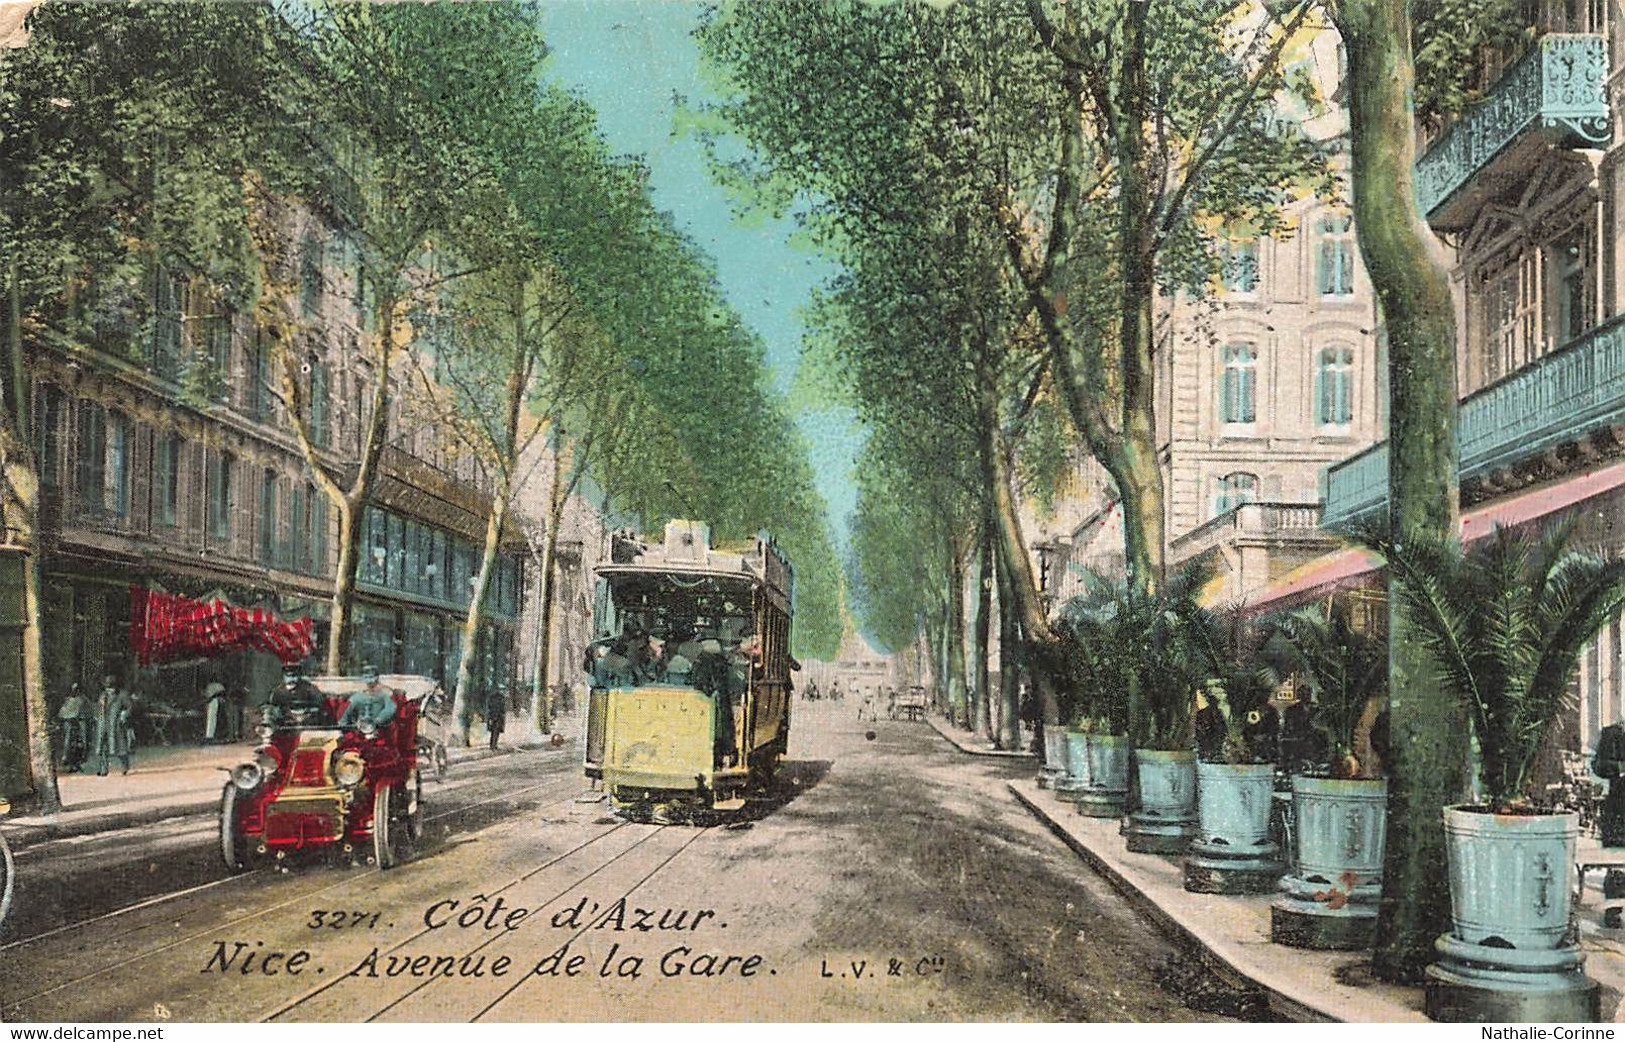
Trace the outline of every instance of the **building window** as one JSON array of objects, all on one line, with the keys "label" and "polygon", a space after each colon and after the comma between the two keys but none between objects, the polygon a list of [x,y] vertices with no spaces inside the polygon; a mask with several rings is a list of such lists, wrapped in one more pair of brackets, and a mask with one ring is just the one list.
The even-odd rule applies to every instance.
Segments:
[{"label": "building window", "polygon": [[1257,501],[1258,479],[1256,475],[1243,472],[1235,472],[1220,478],[1216,484],[1214,500],[1214,516],[1222,516],[1239,507]]},{"label": "building window", "polygon": [[172,433],[164,433],[156,436],[154,450],[154,512],[156,521],[161,525],[174,526],[179,522],[179,492],[182,450],[182,442],[179,436]]},{"label": "building window", "polygon": [[1221,280],[1225,292],[1236,294],[1251,294],[1257,292],[1259,284],[1258,240],[1231,238],[1221,242]]},{"label": "building window", "polygon": [[131,427],[128,419],[117,413],[110,413],[107,418],[106,506],[110,514],[121,519],[128,515],[130,503],[130,477]]},{"label": "building window", "polygon": [[1223,352],[1223,369],[1220,388],[1220,416],[1224,424],[1253,424],[1256,418],[1257,352],[1251,345],[1228,345]]},{"label": "building window", "polygon": [[287,529],[289,533],[289,550],[287,566],[297,571],[307,571],[307,563],[309,520],[307,512],[306,490],[304,485],[294,483],[289,490],[289,504]]},{"label": "building window", "polygon": [[331,414],[330,403],[330,382],[328,368],[325,362],[313,355],[309,360],[309,431],[312,444],[318,448],[326,448],[330,441]]},{"label": "building window", "polygon": [[322,244],[314,234],[307,234],[302,241],[300,255],[300,299],[302,308],[307,315],[314,315],[320,312],[323,296],[324,261]]},{"label": "building window", "polygon": [[34,428],[33,448],[38,476],[42,486],[53,488],[58,485],[58,475],[63,399],[61,391],[51,384],[38,383],[36,387],[33,418]]},{"label": "building window", "polygon": [[364,563],[364,572],[366,581],[377,586],[384,586],[387,574],[386,564],[388,554],[387,541],[387,518],[381,510],[368,507],[365,516],[367,557]]},{"label": "building window", "polygon": [[211,539],[222,544],[231,538],[232,477],[235,461],[230,453],[218,452],[211,455],[208,462],[207,487],[208,530]]},{"label": "building window", "polygon": [[1317,280],[1320,294],[1324,296],[1347,296],[1353,293],[1354,241],[1351,219],[1347,216],[1324,217],[1320,223],[1320,248],[1318,260],[1319,269]]},{"label": "building window", "polygon": [[274,470],[266,469],[262,476],[259,518],[260,549],[260,559],[262,564],[272,564],[276,562],[278,518],[277,505],[277,476]]},{"label": "building window", "polygon": [[1581,335],[1591,327],[1594,308],[1596,280],[1593,262],[1595,253],[1589,228],[1581,228],[1570,233],[1549,247],[1552,257],[1555,293],[1555,346],[1559,346]]},{"label": "building window", "polygon": [[328,502],[325,494],[315,486],[307,486],[307,496],[310,512],[309,535],[309,547],[310,573],[319,576],[326,575],[328,524]]},{"label": "building window", "polygon": [[224,401],[227,397],[229,386],[228,376],[231,370],[231,350],[234,315],[229,309],[208,316],[204,328],[205,349],[211,370],[206,387],[208,398]]},{"label": "building window", "polygon": [[1316,422],[1318,426],[1347,426],[1352,420],[1353,351],[1345,347],[1326,348],[1319,353],[1317,369]]},{"label": "building window", "polygon": [[178,374],[182,348],[185,290],[184,280],[160,268],[157,277],[151,361],[153,373],[161,379],[174,380]]},{"label": "building window", "polygon": [[268,381],[270,346],[264,331],[257,331],[254,341],[248,348],[247,352],[244,393],[244,411],[251,419],[264,422],[269,417],[270,389]]},{"label": "building window", "polygon": [[93,402],[82,401],[79,408],[78,439],[78,493],[81,510],[88,514],[101,514],[105,508],[107,441],[106,415],[101,406]]}]

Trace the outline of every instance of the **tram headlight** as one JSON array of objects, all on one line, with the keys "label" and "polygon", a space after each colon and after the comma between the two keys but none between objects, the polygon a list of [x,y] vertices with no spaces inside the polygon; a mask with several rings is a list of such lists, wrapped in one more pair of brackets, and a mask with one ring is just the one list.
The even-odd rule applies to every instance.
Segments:
[{"label": "tram headlight", "polygon": [[334,777],[337,784],[344,787],[353,787],[359,784],[364,776],[364,762],[361,756],[353,750],[340,753],[336,756],[333,767]]},{"label": "tram headlight", "polygon": [[232,772],[232,782],[240,789],[246,791],[256,788],[264,778],[264,773],[258,763],[246,763],[238,766]]}]

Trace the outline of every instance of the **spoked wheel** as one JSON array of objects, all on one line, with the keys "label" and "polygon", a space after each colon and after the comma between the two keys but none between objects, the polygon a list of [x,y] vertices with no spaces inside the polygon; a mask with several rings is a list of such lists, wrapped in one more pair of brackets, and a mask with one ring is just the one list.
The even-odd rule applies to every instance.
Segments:
[{"label": "spoked wheel", "polygon": [[238,803],[241,791],[235,783],[227,781],[222,794],[220,817],[220,853],[228,871],[237,874],[246,871],[252,866],[246,839],[238,829]]},{"label": "spoked wheel", "polygon": [[0,834],[0,925],[3,925],[8,913],[13,895],[15,872],[12,854],[3,834]]},{"label": "spoked wheel", "polygon": [[375,794],[373,824],[374,854],[376,864],[382,871],[395,867],[410,854],[410,845],[419,835],[421,828],[421,782],[415,770],[404,784],[403,793],[398,794],[390,788],[382,787]]}]

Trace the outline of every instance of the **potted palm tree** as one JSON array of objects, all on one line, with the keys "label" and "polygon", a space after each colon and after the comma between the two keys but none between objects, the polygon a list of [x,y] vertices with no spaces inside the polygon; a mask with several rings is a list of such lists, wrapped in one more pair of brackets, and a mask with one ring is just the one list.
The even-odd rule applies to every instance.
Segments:
[{"label": "potted palm tree", "polygon": [[1272,939],[1278,943],[1307,948],[1346,950],[1369,947],[1374,939],[1385,840],[1387,785],[1370,735],[1387,701],[1387,644],[1355,629],[1346,604],[1330,609],[1306,609],[1279,618],[1263,652],[1278,674],[1300,679],[1313,703],[1288,709],[1288,725],[1296,714],[1305,714],[1319,742],[1306,741],[1303,748],[1286,749],[1293,726],[1283,726],[1283,760],[1296,761],[1292,782],[1294,841],[1289,871],[1279,883],[1283,894],[1272,906]]},{"label": "potted palm tree", "polygon": [[1129,743],[1126,734],[1126,698],[1122,664],[1129,660],[1122,633],[1109,613],[1097,611],[1077,597],[1062,610],[1056,629],[1073,697],[1072,725],[1068,734],[1068,755],[1078,813],[1093,817],[1119,817],[1123,812],[1128,793]]},{"label": "potted palm tree", "polygon": [[1274,673],[1246,647],[1248,634],[1239,627],[1229,634],[1215,622],[1190,632],[1197,660],[1207,670],[1194,721],[1197,747],[1198,835],[1182,865],[1185,889],[1205,893],[1266,893],[1274,890],[1282,868],[1270,830],[1275,775],[1277,716],[1270,703],[1277,681]]},{"label": "potted palm tree", "polygon": [[1444,689],[1461,704],[1477,748],[1476,772],[1484,798],[1478,803],[1445,809],[1453,929],[1437,943],[1441,959],[1427,969],[1426,1010],[1435,1019],[1586,1020],[1598,1015],[1597,986],[1585,977],[1570,918],[1577,813],[1545,810],[1530,795],[1536,761],[1553,721],[1570,705],[1570,685],[1584,647],[1625,608],[1625,564],[1569,549],[1573,523],[1557,524],[1539,541],[1501,529],[1468,554],[1453,543],[1410,538],[1401,549],[1384,536],[1366,539],[1387,561],[1395,589]]}]

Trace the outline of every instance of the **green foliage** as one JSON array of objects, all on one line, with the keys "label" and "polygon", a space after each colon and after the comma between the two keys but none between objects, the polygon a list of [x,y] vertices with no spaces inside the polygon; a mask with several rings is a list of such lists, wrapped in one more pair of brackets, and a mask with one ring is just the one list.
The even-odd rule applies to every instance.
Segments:
[{"label": "green foliage", "polygon": [[1574,525],[1570,522],[1554,525],[1538,540],[1502,529],[1465,554],[1457,544],[1414,535],[1401,547],[1377,530],[1361,533],[1362,540],[1386,559],[1411,629],[1435,664],[1442,683],[1467,714],[1480,747],[1479,776],[1493,809],[1502,810],[1528,804],[1532,768],[1553,723],[1572,702],[1571,685],[1584,647],[1625,608],[1625,561],[1608,561],[1568,548]]},{"label": "green foliage", "polygon": [[1275,758],[1277,743],[1276,715],[1270,701],[1281,679],[1266,656],[1260,654],[1260,646],[1269,643],[1269,631],[1253,631],[1240,618],[1208,614],[1188,630],[1193,669],[1203,676],[1201,687],[1204,700],[1212,710],[1217,724],[1203,727],[1199,718],[1197,740],[1199,755],[1205,759],[1236,764],[1272,762]]},{"label": "green foliage", "polygon": [[[1112,583],[1091,574],[1086,576],[1086,592],[1063,606],[1057,628],[1069,664],[1073,719],[1093,721],[1089,729],[1131,735],[1137,748],[1181,750],[1190,748],[1194,692],[1211,674],[1206,652],[1217,621],[1196,600],[1211,575],[1210,569],[1194,562],[1173,575],[1152,595],[1124,582]],[[1145,706],[1144,719],[1129,720],[1130,701]]]},{"label": "green foliage", "polygon": [[1486,56],[1497,53],[1504,59],[1514,58],[1533,38],[1534,31],[1525,18],[1529,6],[1519,0],[1415,0],[1413,11],[1414,56],[1416,73],[1415,106],[1419,118],[1434,125],[1461,113],[1485,96],[1488,87],[1494,85],[1483,76]]},{"label": "green foliage", "polygon": [[1339,604],[1329,612],[1319,608],[1303,609],[1283,616],[1275,622],[1273,635],[1263,644],[1262,653],[1280,675],[1295,674],[1305,680],[1313,696],[1312,723],[1327,738],[1331,772],[1337,777],[1372,777],[1373,766],[1360,758],[1370,733],[1362,733],[1362,725],[1368,728],[1367,711],[1374,701],[1386,700],[1388,657],[1386,643],[1352,627],[1347,606]]}]

